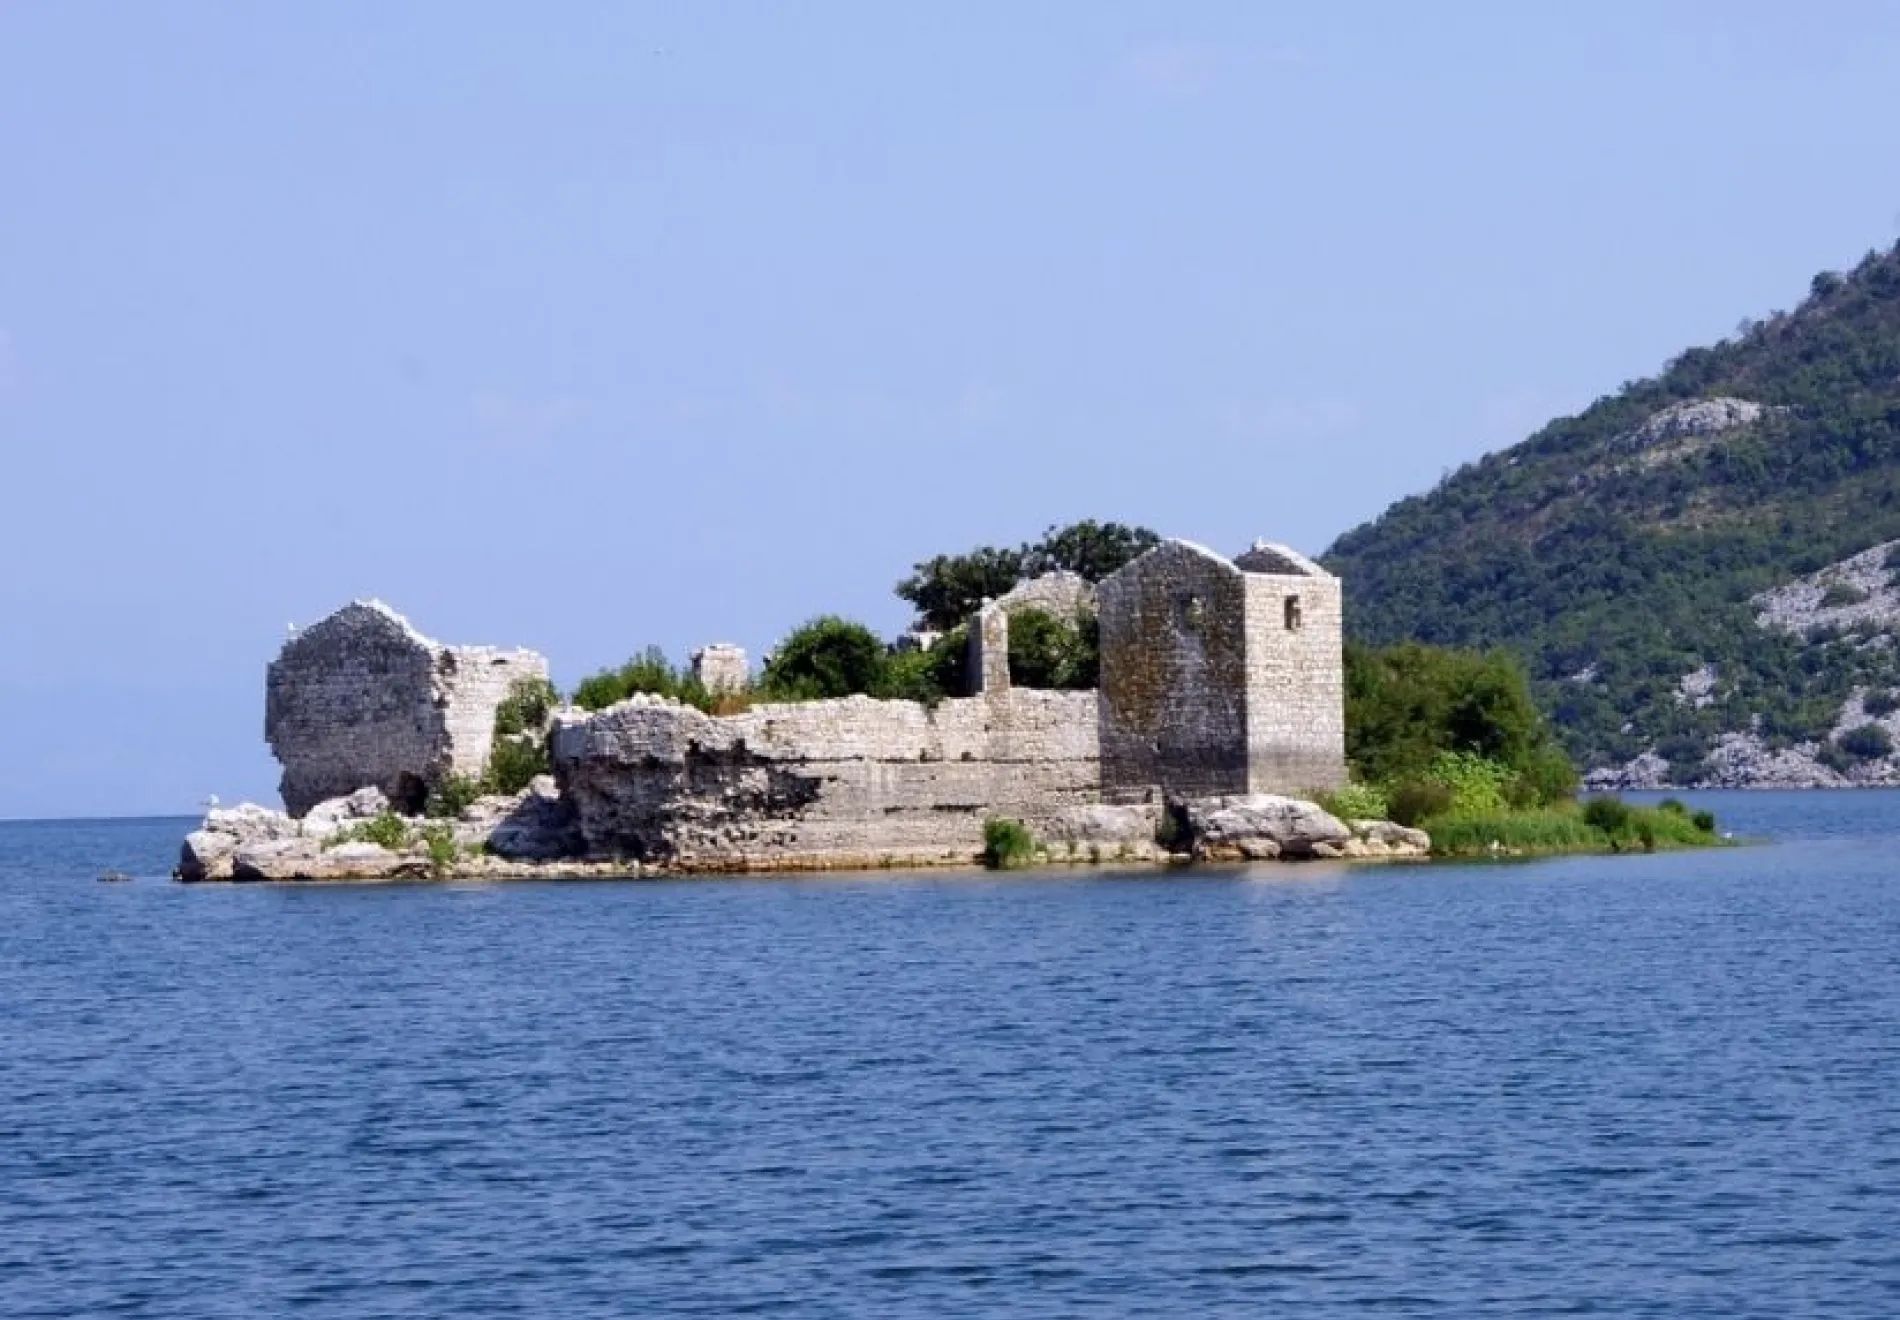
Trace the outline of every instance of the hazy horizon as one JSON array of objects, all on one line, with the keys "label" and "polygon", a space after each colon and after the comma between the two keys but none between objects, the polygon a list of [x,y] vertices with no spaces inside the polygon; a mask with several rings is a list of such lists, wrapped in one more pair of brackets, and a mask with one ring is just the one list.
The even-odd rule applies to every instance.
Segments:
[{"label": "hazy horizon", "polygon": [[1804,295],[1812,275],[1892,245],[1900,222],[1899,12],[1874,4],[1612,4],[1553,14],[1508,5],[1246,4],[922,11],[840,3],[792,10],[577,4],[535,13],[495,3],[269,8],[182,2],[159,7],[14,3],[0,20],[0,436],[16,496],[0,525],[0,699],[9,714],[0,817],[189,814],[207,794],[275,802],[276,768],[261,740],[264,668],[286,634],[359,596],[379,596],[443,642],[535,646],[565,685],[652,642],[674,654],[719,639],[759,652],[804,617],[837,611],[895,633],[907,616],[889,588],[916,560],[1090,516],[1138,523],[1232,552],[1262,535],[1312,552],[1448,471]]}]

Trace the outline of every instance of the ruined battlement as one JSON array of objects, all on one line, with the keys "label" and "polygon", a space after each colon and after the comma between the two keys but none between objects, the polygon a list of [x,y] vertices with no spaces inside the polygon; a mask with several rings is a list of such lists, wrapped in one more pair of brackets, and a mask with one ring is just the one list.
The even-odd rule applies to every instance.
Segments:
[{"label": "ruined battlement", "polygon": [[292,637],[267,670],[265,739],[284,768],[280,789],[288,813],[299,817],[318,803],[373,785],[393,802],[419,809],[428,792],[451,775],[480,776],[487,766],[498,706],[519,679],[547,679],[547,661],[534,651],[444,645],[421,634],[403,616],[378,600],[356,601]]},{"label": "ruined battlement", "polygon": [[[1334,789],[1346,781],[1340,582],[1287,547],[1258,542],[1233,560],[1185,540],[1160,543],[1096,585],[1072,574],[1048,574],[981,606],[969,630],[971,693],[935,704],[863,698],[766,705],[719,717],[661,698],[637,697],[596,713],[567,709],[555,716],[548,747],[560,801],[587,856],[702,869],[970,861],[988,818],[1005,815],[1071,841],[1118,809],[1150,823],[1169,801]],[[282,793],[291,816],[370,785],[411,810],[451,775],[481,776],[493,741],[496,708],[520,678],[546,679],[547,665],[538,653],[440,645],[380,602],[358,601],[290,640],[268,671],[266,737],[284,767]],[[1062,617],[1094,616],[1099,630],[1100,689],[1044,692],[1011,685],[1009,619],[1031,608]],[[744,651],[722,643],[694,653],[694,673],[709,690],[741,692],[750,680]]]}]

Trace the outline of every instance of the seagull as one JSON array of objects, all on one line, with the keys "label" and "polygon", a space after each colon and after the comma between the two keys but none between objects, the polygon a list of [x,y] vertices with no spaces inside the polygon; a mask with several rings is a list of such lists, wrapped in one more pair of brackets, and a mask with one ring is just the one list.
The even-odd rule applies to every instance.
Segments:
[{"label": "seagull", "polygon": [[218,807],[220,802],[219,797],[215,794],[211,794],[200,804],[208,809],[214,809]]}]

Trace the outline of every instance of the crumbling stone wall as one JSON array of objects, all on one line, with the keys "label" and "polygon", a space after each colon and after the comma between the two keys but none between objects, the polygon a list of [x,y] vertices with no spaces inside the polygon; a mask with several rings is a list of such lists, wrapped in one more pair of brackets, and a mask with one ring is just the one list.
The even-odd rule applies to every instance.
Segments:
[{"label": "crumbling stone wall", "polygon": [[750,669],[746,651],[739,646],[723,643],[713,643],[692,652],[690,661],[694,675],[709,692],[741,692],[750,684]]},{"label": "crumbling stone wall", "polygon": [[547,663],[535,652],[444,646],[422,635],[390,607],[374,600],[355,602],[291,638],[267,671],[265,737],[284,769],[280,787],[287,812],[299,817],[319,802],[374,785],[396,802],[414,806],[450,774],[479,775],[485,770],[493,738],[496,708],[519,678],[547,679]]},{"label": "crumbling stone wall", "polygon": [[589,853],[705,870],[862,866],[974,859],[982,845],[983,820],[1004,815],[1035,823],[1100,799],[1097,694],[1022,690],[926,705],[864,697],[759,707],[738,715],[716,718],[659,698],[637,697],[591,716],[571,711],[558,716],[549,747],[563,798],[572,804]]},{"label": "crumbling stone wall", "polygon": [[968,671],[976,692],[998,692],[1010,689],[1009,650],[1009,618],[1025,610],[1039,610],[1061,620],[1073,620],[1078,614],[1095,612],[1097,596],[1093,585],[1076,573],[1058,570],[1021,583],[997,599],[985,602],[975,615],[969,631]]}]

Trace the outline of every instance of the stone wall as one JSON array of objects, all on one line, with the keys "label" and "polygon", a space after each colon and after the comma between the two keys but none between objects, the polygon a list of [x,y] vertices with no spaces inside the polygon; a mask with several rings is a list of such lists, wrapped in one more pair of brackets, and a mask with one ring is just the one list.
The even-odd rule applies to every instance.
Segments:
[{"label": "stone wall", "polygon": [[1059,570],[1025,581],[995,600],[985,602],[976,614],[969,631],[968,669],[975,692],[1000,692],[1012,686],[1009,665],[1009,618],[1026,610],[1039,610],[1065,622],[1096,609],[1096,594],[1093,585],[1076,573]]},{"label": "stone wall", "polygon": [[1105,799],[1120,802],[1227,794],[1294,793],[1337,787],[1346,780],[1340,583],[1298,552],[1262,541],[1233,561],[1191,543],[1167,540],[1100,583],[1102,752]]},{"label": "stone wall", "polygon": [[625,857],[686,870],[787,869],[975,860],[982,846],[982,822],[995,815],[1037,822],[1100,799],[1097,694],[1021,690],[925,705],[863,698],[756,707],[742,714],[716,718],[662,699],[638,697],[591,716],[572,710],[558,715],[550,744],[554,773],[592,855]]},{"label": "stone wall", "polygon": [[1336,789],[1346,783],[1342,616],[1340,582],[1330,575],[1248,574],[1245,581],[1247,595],[1248,793],[1299,794]]},{"label": "stone wall", "polygon": [[1190,542],[1168,541],[1146,553],[1098,585],[1101,654],[1101,742],[1105,799],[1119,802],[1142,801],[1163,793],[1186,797],[1248,792],[1245,694],[1247,686],[1244,576],[1227,560]]},{"label": "stone wall", "polygon": [[534,652],[444,647],[418,632],[398,613],[374,600],[355,602],[290,639],[267,671],[265,738],[284,769],[280,787],[287,812],[299,817],[319,802],[374,785],[396,802],[412,805],[450,773],[478,775],[486,768],[497,706],[517,679],[547,677],[546,662]]},{"label": "stone wall", "polygon": [[713,643],[692,652],[690,659],[692,671],[697,680],[710,692],[741,692],[750,684],[750,669],[747,653],[742,647],[724,643]]}]

